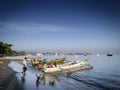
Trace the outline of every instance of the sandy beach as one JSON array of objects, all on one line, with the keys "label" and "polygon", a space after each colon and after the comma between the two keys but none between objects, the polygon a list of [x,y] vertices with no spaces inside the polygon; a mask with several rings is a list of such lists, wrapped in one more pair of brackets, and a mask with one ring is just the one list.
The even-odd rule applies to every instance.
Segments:
[{"label": "sandy beach", "polygon": [[0,90],[22,90],[22,88],[18,82],[16,75],[15,77],[16,72],[11,69],[8,65],[10,62],[10,60],[0,60]]},{"label": "sandy beach", "polygon": [[16,58],[10,57],[12,58],[8,58],[4,57],[6,58],[0,58],[0,60],[23,60],[23,58]]}]

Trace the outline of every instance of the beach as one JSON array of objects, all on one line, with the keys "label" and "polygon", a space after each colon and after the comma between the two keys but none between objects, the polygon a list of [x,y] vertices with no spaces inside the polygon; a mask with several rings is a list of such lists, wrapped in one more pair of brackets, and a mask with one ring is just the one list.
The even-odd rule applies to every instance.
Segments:
[{"label": "beach", "polygon": [[23,58],[19,58],[11,57],[3,57],[5,58],[0,58],[0,60],[4,61],[5,60],[23,60]]},{"label": "beach", "polygon": [[[80,71],[72,72],[72,74],[68,75],[65,73],[58,73],[46,74],[43,76],[45,77],[40,79],[40,83],[38,85],[36,82],[36,78],[35,73],[37,69],[37,68],[32,66],[30,61],[28,59],[27,64],[27,70],[25,75],[24,77],[22,73],[22,68],[23,66],[22,61],[18,60],[0,60],[0,90],[120,90],[120,68],[119,70],[120,63],[120,59],[119,61],[120,55],[115,55],[111,57],[109,57],[105,55],[95,56],[97,55],[90,55],[86,57],[88,57],[90,58],[87,64],[95,67],[93,69],[85,70]],[[76,60],[81,61],[87,56],[79,55],[76,59]],[[74,61],[74,57],[72,55],[68,55],[67,58],[68,60],[73,61]],[[48,58],[52,60],[53,59],[57,57],[55,56],[44,56],[44,58]],[[54,81],[54,83],[52,86],[51,81]],[[63,56],[59,56],[58,58],[62,57]]]},{"label": "beach", "polygon": [[10,60],[0,60],[0,90],[22,90],[22,88],[18,82],[16,75],[15,77],[16,72],[11,69],[8,65],[10,62]]}]

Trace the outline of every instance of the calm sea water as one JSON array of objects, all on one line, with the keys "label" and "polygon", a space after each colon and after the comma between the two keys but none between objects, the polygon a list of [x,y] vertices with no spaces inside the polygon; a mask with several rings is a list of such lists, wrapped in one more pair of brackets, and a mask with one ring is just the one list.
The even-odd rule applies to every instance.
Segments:
[{"label": "calm sea water", "polygon": [[[87,70],[79,72],[72,73],[71,75],[61,74],[57,74],[51,75],[49,74],[45,75],[43,79],[41,79],[40,84],[36,85],[36,78],[35,74],[36,68],[31,66],[30,62],[28,60],[28,69],[25,76],[23,76],[21,72],[22,72],[22,62],[20,61],[11,61],[11,63],[9,65],[12,69],[16,71],[17,73],[16,75],[18,79],[20,84],[23,86],[24,90],[60,90],[120,90],[120,55],[115,55],[111,57],[109,57],[105,55],[98,56],[94,55],[84,56],[81,55],[76,58],[73,56],[69,56],[71,55],[67,56],[67,59],[73,61],[71,60],[76,60],[74,59],[81,61],[83,58],[88,57],[90,58],[88,62],[90,65],[94,66],[94,68],[90,70]],[[53,59],[55,58],[62,57],[64,56],[43,56],[43,58]],[[55,82],[54,85],[51,85],[50,82],[53,81]]]}]

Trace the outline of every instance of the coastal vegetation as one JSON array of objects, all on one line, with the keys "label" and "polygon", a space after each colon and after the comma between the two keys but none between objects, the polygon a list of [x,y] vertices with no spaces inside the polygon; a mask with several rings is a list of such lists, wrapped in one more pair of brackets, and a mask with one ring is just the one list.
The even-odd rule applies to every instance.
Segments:
[{"label": "coastal vegetation", "polygon": [[12,44],[1,42],[0,43],[0,57],[11,56],[21,55],[25,55],[25,52],[23,51],[18,52],[14,50],[13,51],[11,47],[14,45]]}]

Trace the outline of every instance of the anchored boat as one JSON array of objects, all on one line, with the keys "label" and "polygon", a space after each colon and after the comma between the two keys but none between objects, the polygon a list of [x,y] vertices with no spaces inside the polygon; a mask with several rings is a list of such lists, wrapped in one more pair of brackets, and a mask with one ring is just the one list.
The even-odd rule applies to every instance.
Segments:
[{"label": "anchored boat", "polygon": [[113,56],[113,54],[112,53],[108,53],[107,56]]}]

